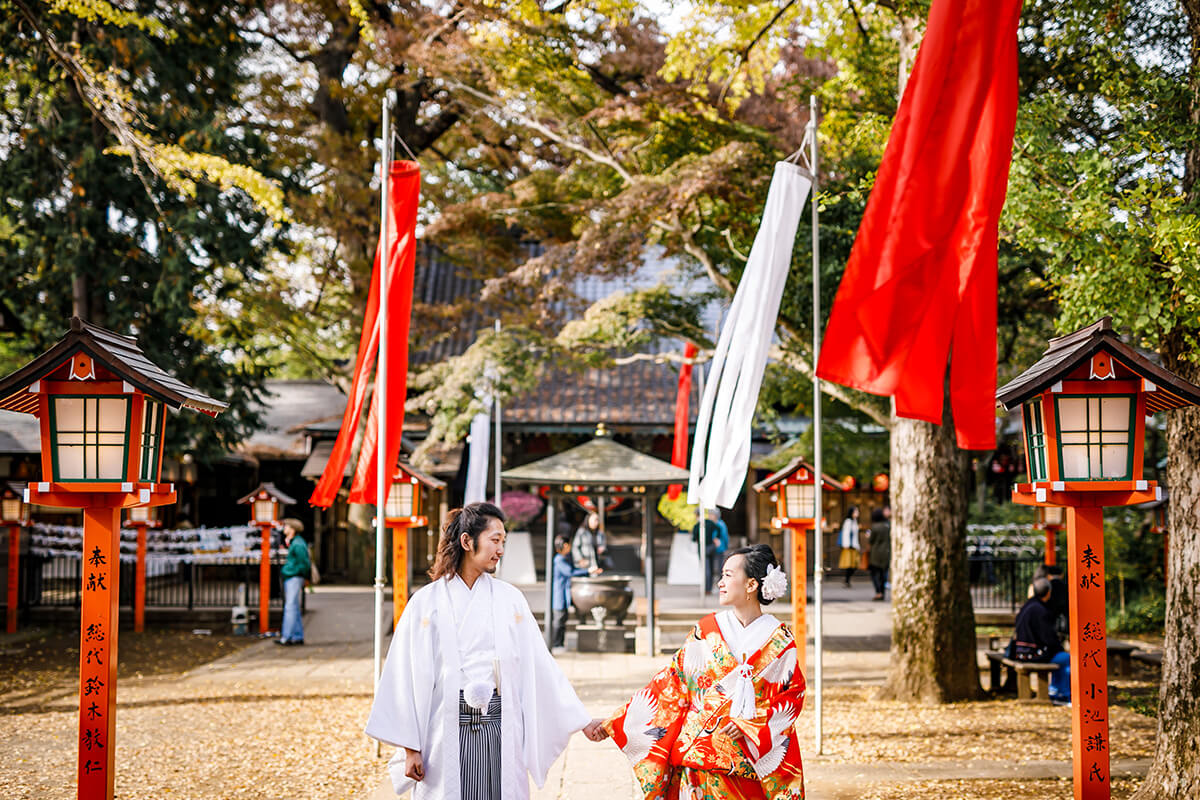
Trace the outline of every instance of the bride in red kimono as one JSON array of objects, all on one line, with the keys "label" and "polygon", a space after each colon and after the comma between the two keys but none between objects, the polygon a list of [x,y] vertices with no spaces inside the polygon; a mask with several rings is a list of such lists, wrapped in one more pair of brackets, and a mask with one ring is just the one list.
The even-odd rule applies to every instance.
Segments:
[{"label": "bride in red kimono", "polygon": [[646,800],[791,800],[804,798],[802,763],[794,723],[802,707],[806,683],[797,666],[796,644],[790,630],[760,608],[786,593],[787,581],[769,546],[757,545],[728,552],[719,585],[719,603],[727,608],[701,619],[673,660],[611,718],[590,726],[597,740],[609,734],[630,760]]}]

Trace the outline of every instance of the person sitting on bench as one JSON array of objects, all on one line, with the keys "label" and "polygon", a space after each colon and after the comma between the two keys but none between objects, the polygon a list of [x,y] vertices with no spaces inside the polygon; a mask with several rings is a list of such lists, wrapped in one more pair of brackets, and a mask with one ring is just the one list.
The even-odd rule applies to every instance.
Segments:
[{"label": "person sitting on bench", "polygon": [[1016,616],[1014,634],[1005,653],[1006,657],[1016,661],[1054,663],[1059,667],[1050,677],[1048,696],[1053,705],[1066,705],[1070,703],[1070,655],[1063,648],[1055,627],[1054,613],[1050,606],[1051,584],[1045,577],[1038,577],[1032,582],[1033,596],[1022,607]]}]

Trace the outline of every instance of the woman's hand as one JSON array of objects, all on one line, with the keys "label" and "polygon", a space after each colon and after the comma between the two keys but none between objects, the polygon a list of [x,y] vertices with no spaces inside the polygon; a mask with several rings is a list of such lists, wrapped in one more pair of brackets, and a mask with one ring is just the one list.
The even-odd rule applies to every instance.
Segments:
[{"label": "woman's hand", "polygon": [[584,735],[591,741],[596,742],[602,741],[609,736],[608,732],[604,729],[602,720],[598,719],[594,719],[586,725],[583,730]]},{"label": "woman's hand", "polygon": [[418,782],[422,781],[425,777],[421,755],[419,751],[410,750],[405,748],[406,755],[405,768],[405,776]]}]

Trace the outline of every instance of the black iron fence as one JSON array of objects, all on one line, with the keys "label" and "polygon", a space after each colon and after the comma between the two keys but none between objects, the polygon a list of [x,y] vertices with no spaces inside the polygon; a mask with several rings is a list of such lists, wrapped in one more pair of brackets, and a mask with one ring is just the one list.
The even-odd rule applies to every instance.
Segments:
[{"label": "black iron fence", "polygon": [[973,554],[968,556],[970,590],[974,609],[979,610],[1004,610],[1016,612],[1028,597],[1029,588],[1035,571],[1044,562],[1041,556],[1005,556]]},{"label": "black iron fence", "polygon": [[[252,608],[257,608],[259,603],[260,559],[255,556],[222,556],[219,560],[159,562],[155,559],[147,559],[146,592],[146,608],[200,609],[231,608],[239,603],[238,588],[244,584],[246,588],[245,603]],[[21,558],[20,607],[79,607],[81,592],[81,559],[58,555],[51,556],[30,554]],[[122,560],[120,573],[119,600],[121,606],[132,608],[134,601],[136,563]],[[282,555],[272,557],[269,605],[273,608],[282,608],[280,571],[285,559]]]}]

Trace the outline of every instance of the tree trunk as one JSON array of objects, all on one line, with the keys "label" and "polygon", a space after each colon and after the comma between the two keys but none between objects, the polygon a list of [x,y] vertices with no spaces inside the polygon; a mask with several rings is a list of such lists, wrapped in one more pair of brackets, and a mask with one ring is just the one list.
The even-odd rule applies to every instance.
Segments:
[{"label": "tree trunk", "polygon": [[[1200,408],[1191,407],[1167,412],[1167,481],[1170,492],[1167,519],[1170,538],[1164,652],[1158,711],[1158,727],[1154,760],[1143,784],[1134,795],[1134,800],[1173,800],[1200,796],[1200,625],[1196,625],[1200,615],[1200,436]],[[1164,354],[1164,365],[1193,382],[1200,382],[1200,365],[1179,360],[1181,337],[1173,336]]]},{"label": "tree trunk", "polygon": [[894,418],[891,436],[892,559],[893,631],[888,677],[879,697],[914,702],[938,703],[977,698],[980,694],[972,604],[969,592],[966,550],[967,493],[964,478],[967,466],[966,453],[957,448],[948,404],[942,426],[906,419]]},{"label": "tree trunk", "polygon": [[[1200,626],[1196,625],[1200,614],[1200,436],[1200,408],[1190,407],[1167,413],[1167,484],[1170,491],[1167,520],[1170,535],[1163,666],[1157,719],[1158,725],[1154,760],[1142,786],[1133,796],[1134,800],[1164,800],[1187,797],[1200,797]],[[1190,90],[1189,116],[1193,127],[1200,123],[1200,0],[1182,0],[1191,37],[1189,86]],[[1200,365],[1186,359],[1191,354],[1181,329],[1170,334],[1162,349],[1164,366],[1193,383],[1200,383]],[[1193,209],[1200,207],[1200,144],[1193,141],[1185,155],[1183,186]]]}]

